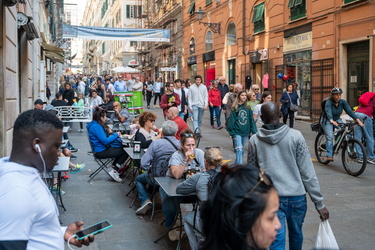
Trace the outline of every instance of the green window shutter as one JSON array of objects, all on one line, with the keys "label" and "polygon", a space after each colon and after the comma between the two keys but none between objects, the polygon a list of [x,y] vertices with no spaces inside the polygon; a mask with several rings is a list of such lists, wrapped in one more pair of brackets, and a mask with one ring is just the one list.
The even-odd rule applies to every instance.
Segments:
[{"label": "green window shutter", "polygon": [[195,12],[195,2],[196,1],[192,0],[189,8],[188,13],[189,14],[193,15]]},{"label": "green window shutter", "polygon": [[303,0],[295,0],[295,2],[294,6],[301,5],[303,2]]},{"label": "green window shutter", "polygon": [[138,7],[138,16],[137,16],[139,19],[142,14],[142,7],[140,4]]},{"label": "green window shutter", "polygon": [[344,0],[344,4],[347,4],[353,2],[358,0]]},{"label": "green window shutter", "polygon": [[126,5],[126,18],[130,18],[130,5]]},{"label": "green window shutter", "polygon": [[212,0],[206,0],[206,5],[208,5],[212,3]]},{"label": "green window shutter", "polygon": [[302,18],[306,16],[306,0],[299,0],[295,0],[295,4],[298,1],[298,5],[294,4],[296,5],[290,9],[291,17],[291,21],[296,20],[300,18]]},{"label": "green window shutter", "polygon": [[297,0],[289,0],[288,7],[289,8],[291,8],[295,6],[295,1]]},{"label": "green window shutter", "polygon": [[254,12],[252,20],[253,24],[254,23],[258,21],[260,21],[264,19],[264,2],[258,5],[254,6]]}]

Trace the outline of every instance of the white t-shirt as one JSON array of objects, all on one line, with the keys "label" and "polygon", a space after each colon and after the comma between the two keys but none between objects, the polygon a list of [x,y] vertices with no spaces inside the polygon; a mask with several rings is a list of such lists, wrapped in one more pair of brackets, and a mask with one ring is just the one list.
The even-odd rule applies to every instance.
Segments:
[{"label": "white t-shirt", "polygon": [[253,112],[253,114],[257,115],[257,120],[254,122],[258,122],[257,121],[262,123],[263,125],[263,122],[261,118],[261,108],[262,104],[257,104],[254,109]]},{"label": "white t-shirt", "polygon": [[181,108],[182,94],[181,88],[179,89],[174,89],[174,93],[177,93],[179,95],[180,99],[180,105],[178,105],[178,109],[180,113],[181,112]]},{"label": "white t-shirt", "polygon": [[27,250],[54,249],[64,249],[64,236],[58,218],[58,210],[54,198],[41,178],[39,173],[36,168],[21,165],[13,162],[8,162],[10,157],[0,158],[0,241],[28,241],[27,246]]}]

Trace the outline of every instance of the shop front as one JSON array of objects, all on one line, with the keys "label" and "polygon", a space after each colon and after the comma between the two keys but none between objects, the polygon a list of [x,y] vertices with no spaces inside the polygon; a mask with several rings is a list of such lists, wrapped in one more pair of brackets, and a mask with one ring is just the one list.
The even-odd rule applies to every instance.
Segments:
[{"label": "shop front", "polygon": [[[282,89],[286,89],[286,85],[293,84],[299,96],[299,109],[297,115],[309,118],[311,117],[312,105],[312,96],[311,75],[312,45],[312,35],[311,26],[309,27],[305,27],[291,31],[285,32],[283,44],[284,60],[284,70],[283,74],[286,75],[286,79],[283,80]],[[306,30],[311,29],[306,32]]]},{"label": "shop front", "polygon": [[196,56],[192,56],[188,58],[188,61],[187,65],[188,63],[189,73],[189,79],[192,81],[190,82],[194,82],[194,78],[197,74],[197,60]]},{"label": "shop front", "polygon": [[215,57],[215,51],[211,51],[203,54],[204,72],[205,72],[204,81],[205,84],[208,88],[211,84],[211,80],[215,80],[216,78],[216,74],[215,70],[216,66]]},{"label": "shop front", "polygon": [[268,49],[260,49],[253,52],[250,52],[250,60],[252,69],[253,81],[252,83],[255,84],[259,85],[261,88],[261,92],[268,90],[268,86],[269,85],[261,83],[264,81],[262,81],[266,74],[268,74],[267,70],[268,53]]}]

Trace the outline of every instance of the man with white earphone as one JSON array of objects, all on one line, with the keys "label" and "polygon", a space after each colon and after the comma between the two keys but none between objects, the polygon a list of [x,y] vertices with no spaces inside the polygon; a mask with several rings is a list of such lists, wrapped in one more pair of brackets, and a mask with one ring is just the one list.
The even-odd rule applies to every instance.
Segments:
[{"label": "man with white earphone", "polygon": [[19,115],[15,122],[13,129],[13,133],[12,148],[10,156],[0,159],[0,249],[64,249],[64,239],[69,240],[71,244],[79,247],[83,244],[88,245],[94,240],[93,235],[80,241],[73,236],[75,232],[82,229],[83,221],[74,222],[67,227],[60,227],[60,223],[58,217],[58,209],[54,199],[45,183],[41,177],[41,173],[46,172],[50,172],[57,163],[59,149],[61,142],[63,125],[57,117],[43,110],[35,109],[24,112]]}]

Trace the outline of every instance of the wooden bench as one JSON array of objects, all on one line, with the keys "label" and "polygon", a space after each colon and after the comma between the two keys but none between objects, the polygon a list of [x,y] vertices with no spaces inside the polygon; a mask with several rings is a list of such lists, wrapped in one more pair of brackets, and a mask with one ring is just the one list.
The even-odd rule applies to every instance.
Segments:
[{"label": "wooden bench", "polygon": [[55,107],[58,116],[61,117],[62,121],[67,122],[91,122],[92,120],[92,112],[91,108],[87,107],[75,106],[58,106],[60,107]]}]

